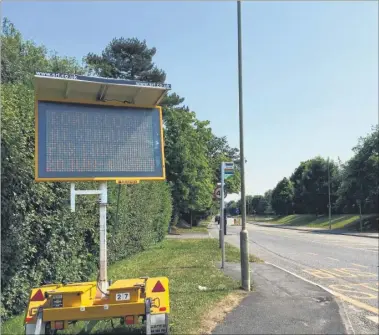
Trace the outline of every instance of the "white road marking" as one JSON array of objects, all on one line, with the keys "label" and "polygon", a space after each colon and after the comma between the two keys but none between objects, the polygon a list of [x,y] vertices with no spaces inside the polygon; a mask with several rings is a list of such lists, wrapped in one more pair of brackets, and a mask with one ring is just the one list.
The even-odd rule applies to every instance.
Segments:
[{"label": "white road marking", "polygon": [[330,257],[325,257],[327,258],[335,261],[340,261],[338,259]]},{"label": "white road marking", "polygon": [[315,255],[319,255],[318,254],[309,252],[306,253],[308,254],[317,256]]}]

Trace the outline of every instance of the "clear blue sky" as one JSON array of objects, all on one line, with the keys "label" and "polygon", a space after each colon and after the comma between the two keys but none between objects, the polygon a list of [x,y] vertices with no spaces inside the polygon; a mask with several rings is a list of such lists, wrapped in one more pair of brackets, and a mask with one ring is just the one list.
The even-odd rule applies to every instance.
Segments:
[{"label": "clear blue sky", "polygon": [[[243,61],[245,128],[246,181],[248,194],[259,194],[275,186],[280,179],[291,174],[301,161],[320,155],[335,159],[339,156],[344,161],[352,156],[351,148],[357,143],[358,137],[369,133],[371,125],[378,123],[378,3],[358,1],[318,2],[294,1],[290,2],[246,2],[242,3],[243,17]],[[209,120],[216,135],[227,136],[231,145],[239,147],[238,114],[236,2],[111,2],[3,2],[2,14],[10,19],[25,37],[56,51],[61,55],[72,56],[81,59],[88,52],[100,52],[113,37],[135,37],[146,40],[149,46],[155,46],[158,51],[154,61],[167,72],[167,82],[172,84],[173,90],[186,98],[186,102],[199,118]]]}]

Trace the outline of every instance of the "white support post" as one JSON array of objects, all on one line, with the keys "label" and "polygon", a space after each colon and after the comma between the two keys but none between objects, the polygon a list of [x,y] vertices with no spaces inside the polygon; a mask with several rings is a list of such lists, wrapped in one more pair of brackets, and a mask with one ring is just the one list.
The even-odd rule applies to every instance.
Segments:
[{"label": "white support post", "polygon": [[221,164],[221,206],[220,225],[220,230],[222,257],[222,259],[221,268],[224,269],[225,261],[225,253],[224,234],[225,229],[224,226],[224,183],[225,185],[224,177],[224,173],[225,165],[223,161]]},{"label": "white support post", "polygon": [[106,292],[108,288],[107,273],[107,227],[106,218],[107,196],[107,183],[103,181],[100,185],[100,192],[101,190],[100,199],[100,270],[99,285],[102,292]]},{"label": "white support post", "polygon": [[76,195],[75,190],[75,183],[71,183],[70,196],[71,212],[75,212],[75,204],[76,204],[75,202],[76,198],[75,200]]},{"label": "white support post", "polygon": [[103,295],[108,290],[107,269],[107,218],[106,214],[107,202],[107,182],[101,182],[99,190],[75,190],[75,184],[71,183],[70,195],[71,205],[71,211],[75,213],[75,199],[76,195],[100,195],[99,204],[100,202],[100,260],[99,267],[100,265],[99,282],[99,287],[102,292],[101,295]]}]

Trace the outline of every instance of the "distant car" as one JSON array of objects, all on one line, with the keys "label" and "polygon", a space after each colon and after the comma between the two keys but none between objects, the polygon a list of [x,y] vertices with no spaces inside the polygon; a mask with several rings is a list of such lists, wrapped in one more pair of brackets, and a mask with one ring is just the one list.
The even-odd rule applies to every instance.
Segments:
[{"label": "distant car", "polygon": [[220,215],[216,215],[215,218],[215,223],[216,221],[219,225],[220,221]]}]

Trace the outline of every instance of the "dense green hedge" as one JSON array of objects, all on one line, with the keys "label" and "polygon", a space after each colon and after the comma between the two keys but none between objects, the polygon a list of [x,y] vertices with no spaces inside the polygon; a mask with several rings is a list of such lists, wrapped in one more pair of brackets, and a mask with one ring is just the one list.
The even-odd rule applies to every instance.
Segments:
[{"label": "dense green hedge", "polygon": [[[2,204],[1,219],[1,248],[2,256],[1,291],[1,314],[4,320],[10,315],[21,312],[27,303],[30,286],[40,285],[44,280],[55,281],[67,280],[72,281],[87,280],[97,269],[98,264],[99,216],[99,206],[95,196],[77,197],[77,211],[71,214],[69,204],[69,183],[35,183],[34,178],[34,116],[33,91],[22,84],[5,84],[1,88],[2,122],[1,200]],[[172,209],[170,190],[165,182],[148,182],[140,184],[120,187],[119,219],[116,223],[116,214],[118,185],[109,182],[108,233],[108,251],[109,263],[142,250],[162,239],[167,231]],[[86,188],[98,187],[94,184],[82,183],[77,187]]]}]

